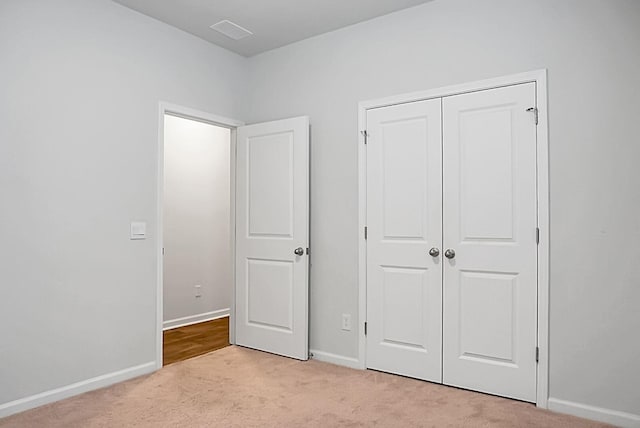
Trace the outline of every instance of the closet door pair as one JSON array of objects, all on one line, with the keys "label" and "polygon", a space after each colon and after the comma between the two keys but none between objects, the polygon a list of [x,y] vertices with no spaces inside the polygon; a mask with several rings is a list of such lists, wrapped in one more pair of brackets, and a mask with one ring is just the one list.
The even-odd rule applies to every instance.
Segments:
[{"label": "closet door pair", "polygon": [[535,82],[367,110],[367,367],[426,380],[535,402],[536,384],[537,272],[536,211],[536,132],[534,116],[527,109],[535,106]]}]

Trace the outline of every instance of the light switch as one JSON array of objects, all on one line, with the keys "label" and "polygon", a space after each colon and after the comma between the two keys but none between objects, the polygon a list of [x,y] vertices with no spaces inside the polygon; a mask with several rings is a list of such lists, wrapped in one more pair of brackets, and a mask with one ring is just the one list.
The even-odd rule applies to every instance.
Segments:
[{"label": "light switch", "polygon": [[131,222],[130,229],[130,239],[133,240],[142,240],[146,239],[146,222]]}]

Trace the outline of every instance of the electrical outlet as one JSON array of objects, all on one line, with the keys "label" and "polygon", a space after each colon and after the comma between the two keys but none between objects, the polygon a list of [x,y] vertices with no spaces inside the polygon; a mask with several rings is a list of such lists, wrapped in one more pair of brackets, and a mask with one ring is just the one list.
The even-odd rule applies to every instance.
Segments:
[{"label": "electrical outlet", "polygon": [[351,331],[351,315],[349,314],[342,314],[342,330],[349,331]]},{"label": "electrical outlet", "polygon": [[198,298],[202,296],[201,285],[198,284],[194,286],[195,288],[195,297]]}]

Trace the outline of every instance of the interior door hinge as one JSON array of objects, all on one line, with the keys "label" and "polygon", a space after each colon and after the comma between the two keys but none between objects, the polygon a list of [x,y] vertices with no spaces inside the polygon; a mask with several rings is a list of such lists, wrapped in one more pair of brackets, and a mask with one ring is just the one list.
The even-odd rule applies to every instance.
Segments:
[{"label": "interior door hinge", "polygon": [[536,244],[539,244],[540,242],[540,231],[539,227],[536,227]]},{"label": "interior door hinge", "polygon": [[536,354],[535,359],[536,357],[536,363],[540,362],[539,361],[539,347],[536,347]]},{"label": "interior door hinge", "polygon": [[368,234],[368,229],[366,225],[364,228],[364,238],[366,241]]},{"label": "interior door hinge", "polygon": [[364,333],[366,337],[367,334],[367,322],[365,322],[364,325]]},{"label": "interior door hinge", "polygon": [[368,135],[369,136],[367,131],[366,130],[362,130],[364,131],[361,131],[362,136],[363,134],[364,140],[364,144],[367,144]]},{"label": "interior door hinge", "polygon": [[536,125],[538,125],[539,121],[538,108],[536,107],[531,107],[526,110],[528,112],[533,112],[534,116],[534,120]]},{"label": "interior door hinge", "polygon": [[162,251],[162,255],[166,254],[165,253],[165,249],[163,246]]}]

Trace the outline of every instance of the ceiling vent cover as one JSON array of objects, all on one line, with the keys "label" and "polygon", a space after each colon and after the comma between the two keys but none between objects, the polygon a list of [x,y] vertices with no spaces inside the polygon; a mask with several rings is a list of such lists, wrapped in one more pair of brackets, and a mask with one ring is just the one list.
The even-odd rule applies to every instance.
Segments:
[{"label": "ceiling vent cover", "polygon": [[252,32],[232,22],[227,20],[223,20],[209,27],[217,31],[230,38],[234,40],[239,40],[246,37],[253,35]]}]

